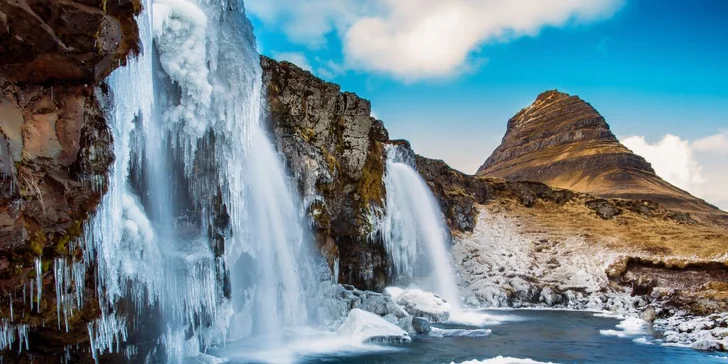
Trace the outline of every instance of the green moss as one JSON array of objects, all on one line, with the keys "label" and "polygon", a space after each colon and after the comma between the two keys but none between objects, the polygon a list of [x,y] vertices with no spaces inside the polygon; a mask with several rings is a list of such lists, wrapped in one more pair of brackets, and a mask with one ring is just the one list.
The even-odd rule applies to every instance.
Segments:
[{"label": "green moss", "polygon": [[382,206],[385,196],[385,190],[383,182],[384,168],[384,147],[382,142],[374,141],[368,154],[362,172],[362,176],[359,182],[357,191],[360,197],[361,208],[367,209],[373,206]]},{"label": "green moss", "polygon": [[67,236],[69,236],[69,238],[74,238],[79,237],[82,233],[83,232],[81,220],[74,220],[71,224],[66,230],[67,232]]},{"label": "green moss", "polygon": [[39,232],[33,232],[31,237],[28,241],[28,245],[27,245],[29,253],[34,256],[41,256],[44,247],[47,241],[45,236]]}]

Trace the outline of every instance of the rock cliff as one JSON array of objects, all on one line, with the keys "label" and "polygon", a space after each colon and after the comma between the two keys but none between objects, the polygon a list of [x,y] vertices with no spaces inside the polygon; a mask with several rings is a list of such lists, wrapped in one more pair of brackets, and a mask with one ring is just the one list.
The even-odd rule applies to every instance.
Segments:
[{"label": "rock cliff", "polygon": [[382,212],[385,199],[383,177],[385,170],[384,143],[388,141],[388,134],[381,121],[371,117],[371,103],[350,92],[341,92],[339,86],[322,80],[288,62],[278,62],[262,56],[263,81],[267,99],[266,115],[278,148],[285,155],[288,166],[296,179],[307,213],[311,218],[316,239],[332,270],[338,273],[339,282],[352,284],[360,288],[382,290],[386,282],[387,260],[381,238],[377,236],[375,223]]},{"label": "rock cliff", "polygon": [[719,213],[717,208],[666,182],[657,176],[649,163],[622,145],[612,133],[604,118],[588,103],[578,97],[552,90],[541,93],[531,105],[521,110],[508,121],[507,130],[502,142],[476,173],[481,176],[497,177],[513,180],[542,182],[556,187],[569,189],[609,198],[624,198],[655,201],[670,208],[687,212],[708,213]]},{"label": "rock cliff", "polygon": [[[138,51],[137,29],[134,17],[142,8],[137,0],[104,1],[78,0],[41,1],[37,0],[9,0],[0,2],[0,289],[0,318],[7,324],[3,335],[14,335],[7,327],[26,327],[28,333],[38,344],[35,358],[47,355],[57,358],[63,355],[63,347],[88,341],[86,322],[98,314],[92,300],[69,323],[69,334],[59,336],[56,330],[56,305],[53,287],[53,260],[59,258],[70,260],[81,252],[68,244],[82,234],[85,221],[96,208],[106,188],[108,169],[113,160],[112,140],[101,105],[106,97],[102,80],[117,67],[125,63],[127,55]],[[30,282],[36,282],[46,293],[28,301],[22,292],[30,288]],[[90,281],[87,289],[92,290],[93,285]]]}]

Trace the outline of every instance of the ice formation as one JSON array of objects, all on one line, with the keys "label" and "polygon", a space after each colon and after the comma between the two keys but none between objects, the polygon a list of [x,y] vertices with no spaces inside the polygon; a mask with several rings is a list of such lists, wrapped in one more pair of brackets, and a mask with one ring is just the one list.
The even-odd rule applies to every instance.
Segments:
[{"label": "ice formation", "polygon": [[[274,335],[269,345],[276,345],[283,328],[303,325],[321,316],[307,302],[315,299],[320,275],[314,274],[314,262],[300,204],[292,190],[281,161],[260,125],[262,75],[251,27],[240,2],[197,0],[145,0],[137,20],[143,52],[109,76],[110,98],[100,94],[107,112],[114,144],[115,159],[108,181],[108,189],[93,220],[84,228],[85,237],[69,244],[72,253],[81,248],[83,259],[58,258],[53,261],[58,321],[52,323],[60,330],[69,330],[69,319],[82,307],[86,275],[94,268],[96,296],[102,315],[87,326],[93,358],[98,360],[104,353],[121,353],[131,358],[139,354],[137,347],[127,343],[142,321],[147,329],[156,326],[162,333],[158,346],[143,360],[181,362],[186,357],[202,358],[209,347],[231,340],[260,335]],[[0,334],[0,347],[9,347],[19,341],[27,346],[27,327],[5,323]],[[35,262],[36,278],[25,288],[24,299],[37,311],[42,293],[40,258]]]},{"label": "ice formation", "polygon": [[339,335],[347,336],[352,338],[356,341],[364,343],[394,343],[407,342],[412,341],[408,333],[398,326],[386,320],[380,316],[360,309],[355,308],[350,311],[346,319],[342,325],[337,331]]},{"label": "ice formation", "polygon": [[455,310],[459,310],[460,304],[457,281],[451,263],[450,254],[448,250],[449,238],[439,206],[428,186],[413,166],[414,161],[397,146],[390,144],[387,148],[387,170],[385,176],[385,184],[387,192],[386,213],[381,229],[385,239],[385,246],[394,266],[392,276],[396,282],[405,283],[417,280],[418,284],[425,285],[443,298]]}]

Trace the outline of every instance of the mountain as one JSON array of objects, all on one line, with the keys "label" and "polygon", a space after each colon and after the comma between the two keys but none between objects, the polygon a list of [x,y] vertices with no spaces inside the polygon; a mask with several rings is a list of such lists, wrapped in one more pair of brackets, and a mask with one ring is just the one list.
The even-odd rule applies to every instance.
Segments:
[{"label": "mountain", "polygon": [[541,182],[559,188],[564,188],[608,198],[622,198],[655,201],[669,208],[694,213],[722,214],[717,208],[660,178],[648,162],[621,144],[611,131],[603,116],[587,102],[578,97],[554,90],[542,92],[531,105],[521,110],[508,121],[507,130],[502,142],[479,169],[477,175],[512,180]]}]

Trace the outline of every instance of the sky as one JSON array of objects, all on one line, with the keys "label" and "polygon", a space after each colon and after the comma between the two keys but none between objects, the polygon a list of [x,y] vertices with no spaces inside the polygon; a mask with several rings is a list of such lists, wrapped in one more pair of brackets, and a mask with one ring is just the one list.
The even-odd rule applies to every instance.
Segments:
[{"label": "sky", "polygon": [[615,135],[634,151],[647,159],[664,179],[728,211],[728,21],[728,1],[716,0],[549,0],[367,0],[246,0],[246,8],[254,27],[260,53],[282,60],[288,60],[371,101],[374,116],[383,120],[392,138],[408,139],[418,154],[443,160],[463,172],[474,173],[497,146],[505,132],[507,120],[544,90],[553,89],[579,96],[591,104],[605,117]]}]

